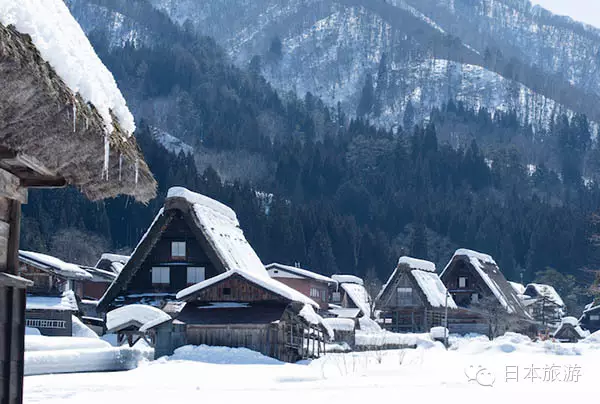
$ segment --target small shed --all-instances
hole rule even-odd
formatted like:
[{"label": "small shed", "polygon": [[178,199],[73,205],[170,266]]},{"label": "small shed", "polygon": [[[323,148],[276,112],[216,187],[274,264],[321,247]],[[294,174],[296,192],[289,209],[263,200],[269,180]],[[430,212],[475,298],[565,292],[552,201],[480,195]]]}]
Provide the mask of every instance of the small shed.
[{"label": "small shed", "polygon": [[119,345],[123,344],[126,340],[130,347],[141,339],[146,340],[151,347],[155,341],[148,339],[145,331],[147,327],[142,329],[143,325],[160,323],[171,320],[171,317],[163,311],[155,307],[139,304],[133,304],[120,307],[107,313],[106,318],[106,322],[107,334],[117,334],[117,341]]},{"label": "small shed", "polygon": [[564,317],[556,331],[553,333],[553,337],[557,340],[561,342],[577,342],[582,339],[586,338],[590,333],[587,331],[583,330],[579,324],[579,321],[574,317]]},{"label": "small shed", "polygon": [[331,317],[329,318],[324,318],[323,322],[333,330],[334,335],[333,340],[340,343],[346,343],[351,348],[355,346],[356,320],[349,318],[343,318],[341,317],[337,318]]},{"label": "small shed", "polygon": [[68,290],[57,296],[50,296],[28,295],[26,303],[26,326],[32,328],[38,329],[42,335],[51,336],[71,336],[73,327],[72,322],[72,316],[78,314],[79,310],[77,300],[73,291]]},{"label": "small shed", "polygon": [[560,325],[562,317],[565,315],[566,306],[561,297],[553,286],[544,284],[535,283],[531,283],[526,286],[523,295],[528,298],[527,308],[532,317],[538,322],[544,326],[551,326],[555,327]]},{"label": "small shed", "polygon": [[396,332],[427,332],[433,327],[444,325],[444,319],[447,307],[453,313],[458,307],[437,274],[435,265],[431,262],[408,257],[400,257],[397,266],[380,292],[376,299],[376,307],[380,312],[380,325],[385,329]]}]

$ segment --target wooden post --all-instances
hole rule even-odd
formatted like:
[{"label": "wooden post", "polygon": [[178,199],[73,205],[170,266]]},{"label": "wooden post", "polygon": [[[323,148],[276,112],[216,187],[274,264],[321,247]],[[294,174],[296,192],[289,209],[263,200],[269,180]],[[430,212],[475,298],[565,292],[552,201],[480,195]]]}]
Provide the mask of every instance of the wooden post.
[{"label": "wooden post", "polygon": [[19,266],[19,260],[18,256],[20,235],[21,207],[21,202],[14,200],[10,200],[10,215],[9,219],[10,229],[7,248],[7,273],[17,275]]}]

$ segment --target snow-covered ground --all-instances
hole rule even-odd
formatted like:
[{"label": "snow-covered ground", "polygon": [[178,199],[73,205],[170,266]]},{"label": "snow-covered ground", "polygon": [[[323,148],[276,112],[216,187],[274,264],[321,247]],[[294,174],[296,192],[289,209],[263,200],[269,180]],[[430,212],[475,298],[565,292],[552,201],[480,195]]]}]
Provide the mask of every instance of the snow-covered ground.
[{"label": "snow-covered ground", "polygon": [[174,356],[143,364],[136,369],[124,372],[31,376],[25,379],[25,403],[103,403],[133,400],[151,403],[174,402],[252,402],[272,403],[343,402],[350,403],[402,401],[401,398],[427,403],[445,403],[466,402],[506,403],[512,398],[518,398],[520,402],[556,402],[561,399],[570,400],[587,399],[595,394],[600,374],[600,343],[559,344],[550,342],[534,343],[521,335],[511,334],[490,342],[483,337],[451,338],[452,347],[447,351],[438,343],[413,349],[339,354],[330,354],[318,360],[297,364],[285,364],[245,349],[206,347],[182,347]]}]

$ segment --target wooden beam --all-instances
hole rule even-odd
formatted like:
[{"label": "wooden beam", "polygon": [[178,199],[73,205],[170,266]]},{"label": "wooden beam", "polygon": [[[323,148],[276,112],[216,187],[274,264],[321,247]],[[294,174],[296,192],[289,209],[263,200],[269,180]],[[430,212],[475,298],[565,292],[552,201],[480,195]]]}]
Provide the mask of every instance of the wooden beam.
[{"label": "wooden beam", "polygon": [[61,188],[66,186],[67,182],[65,178],[57,177],[42,177],[38,178],[26,178],[21,181],[22,185],[27,188]]},{"label": "wooden beam", "polygon": [[27,190],[23,187],[21,185],[20,179],[9,172],[0,168],[0,197],[4,197],[10,199],[19,201],[21,203],[27,203]]},{"label": "wooden beam", "polygon": [[21,202],[17,200],[11,200],[11,208],[9,224],[10,228],[7,250],[7,268],[6,272],[10,274],[17,275],[19,266],[19,260],[18,256],[20,235],[21,209]]}]

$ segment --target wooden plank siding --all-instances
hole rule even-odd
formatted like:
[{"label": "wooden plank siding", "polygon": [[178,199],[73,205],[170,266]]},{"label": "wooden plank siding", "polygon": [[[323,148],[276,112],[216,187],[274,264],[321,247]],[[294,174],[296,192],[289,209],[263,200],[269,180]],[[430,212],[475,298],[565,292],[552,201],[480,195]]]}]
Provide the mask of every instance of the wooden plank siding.
[{"label": "wooden plank siding", "polygon": [[231,277],[217,283],[198,292],[195,296],[197,301],[212,302],[226,302],[230,301],[253,302],[272,301],[286,303],[288,302],[280,296],[273,293],[257,285],[252,284],[237,274]]}]

